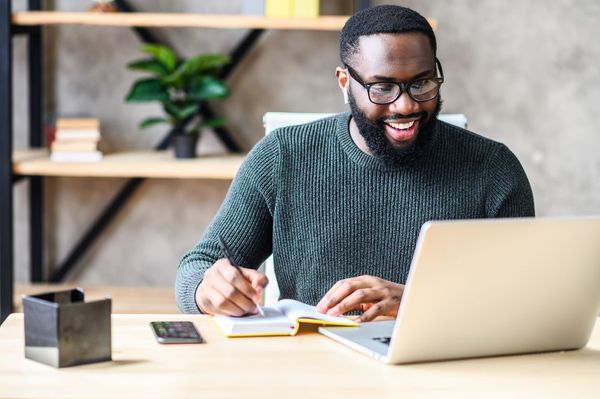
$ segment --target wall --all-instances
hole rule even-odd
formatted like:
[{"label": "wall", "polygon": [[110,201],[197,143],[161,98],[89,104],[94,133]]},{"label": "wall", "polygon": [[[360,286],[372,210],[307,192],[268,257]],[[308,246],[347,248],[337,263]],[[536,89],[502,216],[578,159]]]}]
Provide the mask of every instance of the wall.
[{"label": "wall", "polygon": [[[538,216],[600,213],[600,139],[596,127],[594,110],[600,98],[595,82],[600,81],[600,47],[594,42],[600,31],[600,4],[594,0],[505,2],[500,0],[412,1],[390,3],[407,5],[438,21],[438,54],[444,66],[446,82],[443,88],[445,112],[463,112],[469,117],[469,129],[507,144],[517,155],[527,171],[534,190]],[[198,240],[227,192],[228,181],[156,180],[147,180],[68,279],[83,284],[138,285],[172,285],[179,257]],[[67,26],[46,29],[46,107],[60,115],[93,114],[102,120],[103,148],[108,151],[152,148],[164,132],[161,128],[140,132],[136,126],[140,120],[160,111],[156,105],[133,105],[122,102],[129,86],[138,75],[123,68],[126,63],[141,56],[137,39],[129,29]],[[336,32],[268,31],[229,81],[234,95],[218,106],[238,140],[247,150],[262,136],[261,115],[268,111],[338,112],[345,109],[333,73],[338,64]],[[72,245],[107,200],[125,181],[121,179],[47,178],[46,183],[46,260],[51,266],[64,258]],[[244,34],[243,30],[163,29],[158,34],[184,55],[231,50]],[[18,37],[15,41],[15,146],[26,146],[25,41]],[[18,281],[27,280],[28,252],[26,194],[27,182],[15,186],[16,274]],[[242,0],[196,2],[136,1],[135,6],[147,11],[235,13],[241,11]],[[203,136],[199,149],[201,153],[224,151],[209,131]],[[83,10],[80,2],[56,1],[56,9]],[[24,7],[17,1],[15,9]]]}]

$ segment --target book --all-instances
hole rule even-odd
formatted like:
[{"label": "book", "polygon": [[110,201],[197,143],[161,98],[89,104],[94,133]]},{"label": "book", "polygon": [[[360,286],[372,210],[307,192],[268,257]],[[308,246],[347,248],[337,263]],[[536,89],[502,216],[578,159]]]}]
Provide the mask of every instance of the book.
[{"label": "book", "polygon": [[265,13],[267,17],[284,18],[291,17],[293,13],[293,0],[265,0]]},{"label": "book", "polygon": [[55,141],[100,141],[100,125],[98,120],[94,118],[58,118],[56,124]]},{"label": "book", "polygon": [[294,0],[294,4],[293,15],[294,17],[303,18],[314,18],[319,16],[319,4],[320,4],[319,0]]},{"label": "book", "polygon": [[212,318],[214,323],[227,337],[269,336],[283,336],[287,335],[291,336],[297,334],[301,324],[311,324],[333,326],[358,326],[358,323],[344,317],[336,317],[317,312],[316,307],[295,300],[287,299],[279,300],[273,307],[263,307],[264,316],[258,315],[239,317],[217,315]]},{"label": "book", "polygon": [[51,152],[94,152],[98,149],[97,141],[53,141],[51,144]]},{"label": "book", "polygon": [[75,129],[86,128],[99,130],[99,123],[98,119],[94,118],[58,118],[56,121],[56,128],[60,130],[61,129]]}]

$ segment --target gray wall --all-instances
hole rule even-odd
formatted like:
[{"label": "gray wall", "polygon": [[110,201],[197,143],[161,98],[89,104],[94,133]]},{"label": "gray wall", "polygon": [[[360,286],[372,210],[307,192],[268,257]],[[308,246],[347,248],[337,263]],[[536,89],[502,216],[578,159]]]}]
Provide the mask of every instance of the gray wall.
[{"label": "gray wall", "polygon": [[[413,0],[393,3],[407,5],[438,21],[439,54],[447,78],[443,90],[446,112],[465,112],[471,130],[507,144],[517,154],[528,174],[534,190],[538,215],[579,215],[600,213],[600,140],[595,121],[600,91],[595,84],[600,80],[600,48],[594,39],[600,35],[600,3],[595,0],[455,1]],[[155,179],[146,181],[69,279],[84,284],[137,285],[172,285],[179,256],[197,241],[226,194],[228,182],[216,181]],[[141,56],[135,36],[128,29],[66,26],[46,29],[46,107],[60,115],[93,115],[101,119],[104,151],[148,149],[163,135],[161,128],[141,132],[135,127],[140,120],[160,111],[156,105],[133,105],[122,102],[129,86],[138,75],[123,68],[127,62]],[[345,109],[335,81],[338,34],[330,32],[267,31],[251,55],[229,80],[234,95],[218,106],[238,140],[248,149],[262,136],[261,115],[267,111],[337,112]],[[60,261],[108,198],[125,182],[121,179],[47,178],[46,183],[46,261],[50,266]],[[244,34],[244,30],[163,29],[159,34],[185,56],[203,52],[228,52]],[[15,194],[16,276],[21,281],[28,279],[27,183],[18,183]],[[20,38],[15,39],[15,146],[26,146],[25,41]],[[242,0],[196,2],[136,1],[138,8],[151,11],[235,13],[241,10]],[[224,151],[209,131],[200,141],[200,153]],[[56,1],[57,9],[82,10],[82,2]],[[332,0],[325,0],[332,10]]]}]

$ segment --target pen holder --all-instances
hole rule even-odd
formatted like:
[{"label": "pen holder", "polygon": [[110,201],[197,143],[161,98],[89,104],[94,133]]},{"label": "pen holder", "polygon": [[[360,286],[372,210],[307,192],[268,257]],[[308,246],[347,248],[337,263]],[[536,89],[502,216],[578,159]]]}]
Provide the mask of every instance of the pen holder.
[{"label": "pen holder", "polygon": [[111,360],[111,299],[106,299],[84,303],[84,292],[80,289],[69,290],[32,295],[23,297],[25,336],[25,357],[55,367],[64,367],[82,364]]}]

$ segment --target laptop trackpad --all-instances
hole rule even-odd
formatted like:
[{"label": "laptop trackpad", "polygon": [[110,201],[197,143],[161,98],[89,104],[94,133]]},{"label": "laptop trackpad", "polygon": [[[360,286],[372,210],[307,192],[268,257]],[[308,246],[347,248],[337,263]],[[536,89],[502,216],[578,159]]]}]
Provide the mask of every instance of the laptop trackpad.
[{"label": "laptop trackpad", "polygon": [[319,332],[333,339],[343,343],[363,352],[373,352],[382,356],[388,355],[389,343],[386,338],[392,337],[395,320],[389,320],[387,321],[371,322],[363,323],[358,327],[323,327],[319,328]]}]

